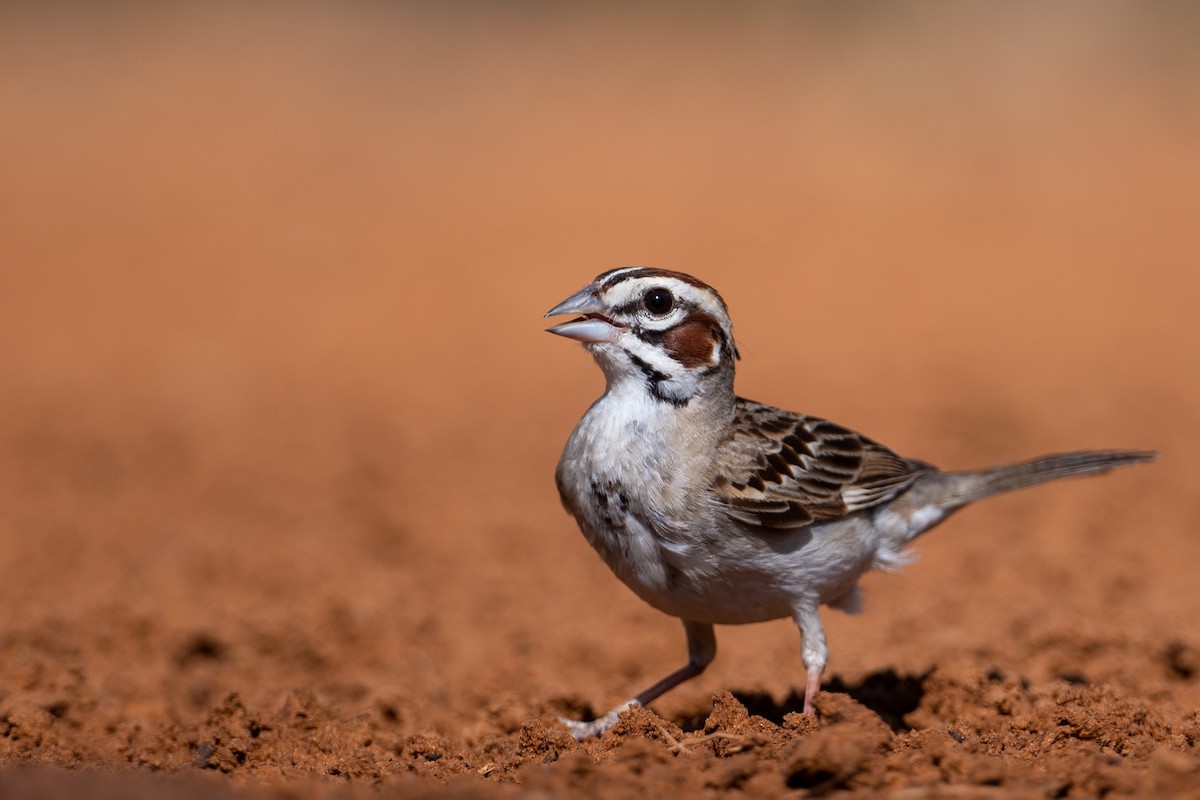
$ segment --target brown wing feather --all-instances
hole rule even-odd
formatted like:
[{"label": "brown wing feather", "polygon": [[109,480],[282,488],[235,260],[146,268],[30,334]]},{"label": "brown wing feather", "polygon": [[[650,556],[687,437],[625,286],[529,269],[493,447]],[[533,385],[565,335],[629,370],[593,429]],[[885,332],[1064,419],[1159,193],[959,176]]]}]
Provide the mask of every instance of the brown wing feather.
[{"label": "brown wing feather", "polygon": [[712,490],[730,517],[751,525],[768,528],[795,529],[815,522],[836,519],[890,500],[909,487],[918,475],[930,467],[901,457],[890,450],[858,434],[822,419],[808,417],[739,398],[732,432],[721,452],[722,460]]}]

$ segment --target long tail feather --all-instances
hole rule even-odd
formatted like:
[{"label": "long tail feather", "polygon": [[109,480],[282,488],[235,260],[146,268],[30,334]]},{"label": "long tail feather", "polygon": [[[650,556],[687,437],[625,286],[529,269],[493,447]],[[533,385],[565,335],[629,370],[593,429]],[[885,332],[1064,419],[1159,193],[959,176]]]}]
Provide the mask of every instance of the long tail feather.
[{"label": "long tail feather", "polygon": [[1000,466],[980,471],[952,473],[954,490],[946,507],[954,507],[990,496],[1022,489],[1058,479],[1098,474],[1123,466],[1153,461],[1157,455],[1154,451],[1109,450],[1105,451],[1081,451],[1050,455],[1015,464]]}]

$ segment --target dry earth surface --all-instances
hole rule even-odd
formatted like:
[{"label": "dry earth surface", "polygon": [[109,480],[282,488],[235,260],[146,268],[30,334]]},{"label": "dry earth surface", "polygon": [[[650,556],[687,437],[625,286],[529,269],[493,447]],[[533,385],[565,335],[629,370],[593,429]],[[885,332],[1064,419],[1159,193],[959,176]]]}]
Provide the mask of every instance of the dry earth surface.
[{"label": "dry earth surface", "polygon": [[[751,5],[360,4],[8,4],[0,8],[0,734],[0,797],[649,797],[662,796],[983,797],[1200,796],[1200,458],[1200,99],[1199,16],[1189,4]],[[720,656],[708,672],[594,742],[574,743],[554,719],[600,712],[682,661],[683,632],[612,579],[558,505],[551,470],[572,424],[601,389],[601,375],[576,346],[542,333],[541,313],[604,268],[637,262],[685,269],[719,287],[732,307],[743,354],[738,389],[747,396],[837,419],[914,457],[961,468],[1079,447],[1157,448],[1158,464],[1007,497],[967,510],[921,542],[921,558],[899,575],[869,575],[865,615],[826,614],[832,657],[816,722],[798,715],[799,637],[788,622],[719,630]]]}]

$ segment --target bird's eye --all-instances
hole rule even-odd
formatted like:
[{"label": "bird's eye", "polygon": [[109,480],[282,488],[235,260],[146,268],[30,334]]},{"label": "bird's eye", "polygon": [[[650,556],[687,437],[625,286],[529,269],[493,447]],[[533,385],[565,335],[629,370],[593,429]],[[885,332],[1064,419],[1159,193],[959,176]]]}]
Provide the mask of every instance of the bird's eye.
[{"label": "bird's eye", "polygon": [[664,288],[660,287],[648,289],[643,296],[643,304],[647,311],[657,316],[661,316],[665,315],[671,311],[674,305],[675,300],[671,292]]}]

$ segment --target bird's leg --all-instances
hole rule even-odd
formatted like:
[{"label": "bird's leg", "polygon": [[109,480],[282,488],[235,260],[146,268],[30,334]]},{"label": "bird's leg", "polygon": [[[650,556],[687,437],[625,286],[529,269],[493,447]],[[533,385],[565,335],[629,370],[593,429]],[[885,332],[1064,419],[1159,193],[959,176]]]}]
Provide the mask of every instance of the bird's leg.
[{"label": "bird's leg", "polygon": [[798,609],[793,615],[802,636],[802,658],[807,672],[803,713],[810,716],[815,715],[813,701],[820,688],[821,675],[827,660],[828,652],[823,626],[816,608],[809,609]]},{"label": "bird's leg", "polygon": [[716,653],[715,633],[712,624],[683,620],[687,638],[688,662],[640,693],[634,698],[618,706],[590,723],[559,718],[560,722],[565,725],[577,740],[601,735],[615,724],[622,712],[637,706],[645,706],[675,687],[701,674],[714,658]]},{"label": "bird's leg", "polygon": [[701,674],[716,656],[716,645],[714,629],[712,624],[694,622],[683,620],[687,638],[688,662],[636,696],[628,705],[647,705],[676,686]]}]

